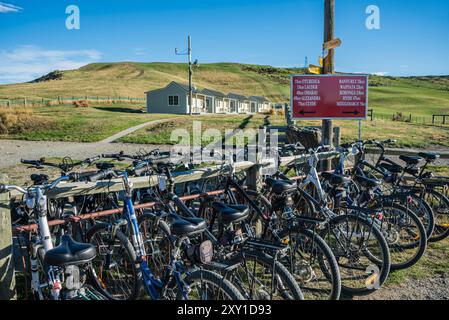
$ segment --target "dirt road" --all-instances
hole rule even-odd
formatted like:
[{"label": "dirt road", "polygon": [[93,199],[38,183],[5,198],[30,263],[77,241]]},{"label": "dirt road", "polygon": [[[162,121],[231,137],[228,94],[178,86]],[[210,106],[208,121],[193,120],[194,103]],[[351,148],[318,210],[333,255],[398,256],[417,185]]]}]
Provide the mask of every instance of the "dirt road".
[{"label": "dirt road", "polygon": [[117,143],[84,143],[62,142],[27,141],[5,140],[0,140],[0,169],[7,168],[19,164],[21,159],[38,159],[42,157],[63,157],[67,156],[76,159],[82,159],[105,153],[116,153],[122,151],[126,153],[134,153],[140,150],[151,150],[155,148],[159,148],[163,150],[169,150],[170,146],[160,146]]}]

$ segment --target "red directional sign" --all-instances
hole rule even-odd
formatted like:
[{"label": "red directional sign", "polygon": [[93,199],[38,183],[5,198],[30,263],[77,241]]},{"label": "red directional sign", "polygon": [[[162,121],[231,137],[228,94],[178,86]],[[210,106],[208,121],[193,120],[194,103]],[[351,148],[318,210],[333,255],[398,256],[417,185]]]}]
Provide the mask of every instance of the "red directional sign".
[{"label": "red directional sign", "polygon": [[292,116],[294,120],[300,120],[307,119],[311,120],[334,119],[366,119],[367,115],[368,101],[368,76],[364,75],[294,75],[292,78],[291,90],[292,89],[291,103],[292,107]]}]

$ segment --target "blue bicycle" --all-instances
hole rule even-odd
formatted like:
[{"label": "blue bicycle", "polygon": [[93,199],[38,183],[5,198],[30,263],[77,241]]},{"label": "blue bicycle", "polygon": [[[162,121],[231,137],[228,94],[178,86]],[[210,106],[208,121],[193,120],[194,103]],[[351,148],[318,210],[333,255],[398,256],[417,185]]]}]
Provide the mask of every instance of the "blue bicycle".
[{"label": "blue bicycle", "polygon": [[[148,296],[154,300],[160,299],[169,300],[178,299],[185,300],[189,299],[214,300],[245,300],[239,292],[229,281],[217,273],[202,268],[210,263],[213,255],[213,247],[210,241],[205,241],[195,245],[191,243],[190,239],[201,236],[207,228],[207,224],[203,219],[193,218],[182,218],[173,212],[167,213],[162,211],[155,215],[153,234],[145,237],[145,243],[139,228],[139,224],[133,203],[133,189],[129,179],[129,174],[138,175],[140,171],[149,169],[152,165],[152,161],[141,161],[131,169],[120,171],[109,169],[90,177],[91,182],[109,178],[121,178],[124,184],[123,219],[97,224],[88,232],[88,240],[97,247],[99,259],[93,261],[95,272],[94,280],[102,293],[112,299],[135,299],[139,297],[142,283]],[[157,261],[169,261],[167,265],[162,265]],[[166,170],[161,165],[158,170]]]}]

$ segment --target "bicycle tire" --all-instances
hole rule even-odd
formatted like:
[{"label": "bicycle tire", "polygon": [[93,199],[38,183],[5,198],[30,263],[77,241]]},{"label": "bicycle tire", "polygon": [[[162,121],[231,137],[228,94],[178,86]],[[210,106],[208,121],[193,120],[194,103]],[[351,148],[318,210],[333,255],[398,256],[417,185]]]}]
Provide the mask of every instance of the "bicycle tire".
[{"label": "bicycle tire", "polygon": [[[128,257],[129,261],[129,266],[131,269],[131,283],[129,291],[123,298],[124,293],[119,295],[109,291],[113,288],[107,288],[108,286],[103,277],[100,278],[95,269],[94,266],[97,261],[97,258],[92,262],[92,267],[90,270],[90,278],[97,289],[98,290],[109,299],[114,300],[134,300],[138,298],[141,287],[140,273],[138,265],[135,251],[131,243],[124,233],[117,229],[114,241],[118,241],[121,248],[124,252],[124,255]],[[91,242],[94,241],[94,236],[99,233],[105,231],[110,233],[111,224],[106,223],[97,223],[87,232],[87,238],[88,242],[96,246],[97,250],[97,257],[98,257],[102,250],[98,248],[97,244]]]},{"label": "bicycle tire", "polygon": [[[237,288],[229,281],[222,276],[216,273],[209,270],[200,269],[192,272],[187,275],[183,280],[190,288],[194,288],[196,283],[200,283],[203,288],[204,282],[212,284],[222,292],[213,299],[203,299],[206,300],[227,300],[223,298],[227,298],[230,300],[245,300],[244,298]],[[177,293],[177,300],[184,300],[183,293],[178,290]]]},{"label": "bicycle tire", "polygon": [[[318,266],[323,274],[327,279],[330,284],[331,289],[326,300],[339,300],[341,292],[341,278],[339,266],[331,249],[321,236],[311,230],[302,228],[295,228],[295,230],[287,230],[283,233],[281,233],[281,237],[290,236],[290,240],[292,234],[298,234],[312,240],[313,246],[308,250],[303,250],[312,252],[316,255],[318,249],[324,257],[319,260]],[[300,285],[305,282],[300,279],[297,279],[306,300],[316,300],[317,295],[312,293],[319,291],[318,290],[306,286],[311,282]],[[284,261],[284,265],[288,266],[291,273],[296,276],[296,273],[292,271],[293,266]],[[315,274],[316,277],[317,272],[312,270],[311,274]],[[302,272],[296,277],[303,277]],[[300,248],[292,248],[295,252]],[[293,244],[291,240],[289,244]],[[323,265],[327,262],[327,266]],[[326,267],[327,270],[322,270]]]},{"label": "bicycle tire", "polygon": [[[326,227],[320,232],[320,236],[325,240],[332,250],[337,260],[340,270],[342,285],[342,293],[353,295],[368,295],[378,290],[384,284],[388,277],[390,270],[391,261],[389,248],[386,240],[378,228],[374,226],[372,222],[360,215],[348,214],[344,214],[331,219]],[[366,252],[364,253],[366,258],[373,264],[367,267],[377,267],[378,272],[373,272],[373,270],[364,269],[359,271],[365,274],[372,273],[359,280],[364,281],[365,287],[359,287],[351,286],[345,275],[347,270],[352,270],[341,263],[340,259],[345,256],[341,256],[341,250],[338,244],[334,246],[334,241],[331,242],[327,235],[339,224],[348,224],[347,220],[351,220],[357,224],[362,224],[368,229],[373,236],[381,251],[380,259],[375,259],[375,257],[366,257]],[[374,285],[370,283],[374,281]]]}]

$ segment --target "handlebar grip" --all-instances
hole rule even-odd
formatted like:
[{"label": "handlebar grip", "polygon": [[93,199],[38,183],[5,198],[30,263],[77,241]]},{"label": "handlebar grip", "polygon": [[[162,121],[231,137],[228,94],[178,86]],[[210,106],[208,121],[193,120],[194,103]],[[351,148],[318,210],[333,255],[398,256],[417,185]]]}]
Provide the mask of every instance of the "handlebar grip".
[{"label": "handlebar grip", "polygon": [[83,163],[92,164],[92,163],[101,159],[101,156],[97,156],[89,158],[88,158],[83,161]]},{"label": "handlebar grip", "polygon": [[96,172],[86,172],[82,173],[70,173],[69,176],[69,180],[74,181],[72,182],[77,182],[85,180],[89,180],[92,175],[97,174]]},{"label": "handlebar grip", "polygon": [[2,184],[0,184],[0,194],[8,192],[8,191],[6,187],[6,185]]},{"label": "handlebar grip", "polygon": [[34,166],[42,166],[42,165],[45,161],[45,159],[43,158],[39,160],[29,160],[21,159],[21,163],[24,164],[26,164]]},{"label": "handlebar grip", "polygon": [[111,170],[106,170],[95,174],[91,175],[88,177],[87,177],[90,182],[96,182],[100,180],[102,180],[106,178],[110,175],[114,175],[114,172]]},{"label": "handlebar grip", "polygon": [[108,158],[115,159],[119,159],[124,157],[124,153],[122,150],[120,153],[110,154],[102,154],[102,158]]}]

